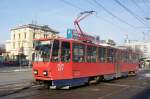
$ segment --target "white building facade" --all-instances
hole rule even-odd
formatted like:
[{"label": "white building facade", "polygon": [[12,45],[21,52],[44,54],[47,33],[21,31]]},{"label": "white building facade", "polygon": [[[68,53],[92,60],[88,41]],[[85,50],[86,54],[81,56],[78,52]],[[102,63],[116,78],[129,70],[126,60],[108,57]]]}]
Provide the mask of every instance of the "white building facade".
[{"label": "white building facade", "polygon": [[150,42],[145,42],[133,41],[129,41],[124,44],[124,45],[129,47],[133,49],[135,52],[140,51],[142,54],[141,59],[145,60],[144,61],[145,66],[150,68]]},{"label": "white building facade", "polygon": [[58,32],[52,29],[46,25],[42,26],[31,24],[28,24],[26,25],[17,26],[17,27],[11,29],[11,35],[10,40],[7,40],[6,43],[6,52],[9,53],[9,57],[12,59],[17,58],[15,57],[21,54],[25,55],[26,59],[30,61],[32,61],[32,55],[34,50],[33,49],[34,45],[33,44],[33,40],[37,38],[50,38],[54,36],[58,36]]},{"label": "white building facade", "polygon": [[125,46],[131,47],[134,51],[139,50],[143,53],[142,58],[150,58],[150,42],[139,42],[133,41],[135,42],[131,42],[125,43]]}]

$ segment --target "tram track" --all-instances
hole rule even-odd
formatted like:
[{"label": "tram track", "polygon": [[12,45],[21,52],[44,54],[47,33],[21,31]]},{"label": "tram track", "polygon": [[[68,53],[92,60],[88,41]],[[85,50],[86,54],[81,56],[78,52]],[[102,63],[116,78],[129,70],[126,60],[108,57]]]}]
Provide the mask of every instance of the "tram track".
[{"label": "tram track", "polygon": [[33,88],[34,87],[38,87],[38,85],[36,85],[32,82],[28,83],[30,82],[26,83],[28,82],[22,82],[16,83],[18,82],[9,84],[1,85],[0,86],[0,98],[6,96],[13,94],[18,93],[27,89]]},{"label": "tram track", "polygon": [[[45,95],[46,93],[47,95],[51,93],[54,94],[52,93],[59,94],[61,92],[62,94],[62,91],[54,90],[48,91],[51,89],[44,88],[44,86],[43,85],[39,85],[33,82],[31,83],[29,83],[26,85],[21,84],[24,82],[21,83],[15,83],[3,85],[0,85],[0,99],[3,98],[7,97],[8,96],[17,94],[22,93],[25,91],[29,91],[27,90],[32,91],[30,90],[37,91],[42,91],[43,93],[43,90],[47,90],[46,91]],[[33,93],[30,94],[29,92],[29,95],[23,96],[21,98],[25,97],[24,98],[29,96],[29,97],[33,96],[37,96],[41,94],[40,92],[38,93],[31,94]]]},{"label": "tram track", "polygon": [[[19,93],[28,89],[31,90],[35,89],[38,90],[42,91],[42,88],[44,91],[45,87],[44,89],[42,85],[38,85],[33,82],[31,83],[26,83],[26,85],[23,84],[26,82],[21,82],[23,83],[15,83],[3,85],[0,85],[0,92],[3,91],[3,94],[0,94],[0,97],[3,97],[18,93]],[[107,86],[115,86],[124,87],[128,87],[131,85],[127,85],[123,84],[124,85],[120,84],[116,84],[109,82],[105,83],[107,82],[102,82],[101,85],[104,86],[102,85]],[[51,90],[53,91],[48,91],[48,94],[52,93],[59,94],[63,92],[61,91]],[[37,94],[34,94],[36,96],[40,95],[40,93],[35,93]],[[33,94],[31,95],[28,96],[33,96]],[[138,86],[133,86],[136,87]],[[141,88],[143,88],[142,86]]]}]

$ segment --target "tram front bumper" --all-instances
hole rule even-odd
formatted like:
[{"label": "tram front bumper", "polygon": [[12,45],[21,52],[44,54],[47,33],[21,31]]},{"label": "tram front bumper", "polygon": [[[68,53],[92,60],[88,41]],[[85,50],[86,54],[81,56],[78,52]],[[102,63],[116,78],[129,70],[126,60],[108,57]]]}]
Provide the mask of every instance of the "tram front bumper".
[{"label": "tram front bumper", "polygon": [[35,79],[42,80],[51,80],[50,72],[49,72],[46,70],[42,70],[34,69],[33,72]]}]

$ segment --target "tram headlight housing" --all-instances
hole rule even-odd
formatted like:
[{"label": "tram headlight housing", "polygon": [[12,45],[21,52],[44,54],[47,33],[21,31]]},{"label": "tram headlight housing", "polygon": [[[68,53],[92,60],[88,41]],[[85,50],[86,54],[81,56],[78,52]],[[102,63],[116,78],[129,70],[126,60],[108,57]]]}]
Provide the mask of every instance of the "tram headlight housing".
[{"label": "tram headlight housing", "polygon": [[34,70],[34,74],[37,75],[38,75],[38,70]]},{"label": "tram headlight housing", "polygon": [[47,71],[43,71],[43,75],[46,76],[48,75],[48,72]]}]

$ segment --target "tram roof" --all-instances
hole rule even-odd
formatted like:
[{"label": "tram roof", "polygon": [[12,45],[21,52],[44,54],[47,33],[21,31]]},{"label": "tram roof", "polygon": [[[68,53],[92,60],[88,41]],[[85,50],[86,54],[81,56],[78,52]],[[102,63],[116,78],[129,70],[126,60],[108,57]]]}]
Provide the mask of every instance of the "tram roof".
[{"label": "tram roof", "polygon": [[60,37],[58,38],[43,38],[33,39],[36,41],[40,41],[53,40],[55,39],[58,40],[71,41],[80,42],[78,43],[87,44],[98,46],[109,47],[119,49],[117,46],[107,45],[109,44],[98,43],[100,44],[93,43],[89,43],[85,42],[75,39],[71,39]]},{"label": "tram roof", "polygon": [[75,39],[70,39],[62,37],[58,37],[56,38],[44,38],[34,39],[36,42],[36,40],[39,41],[37,40],[41,41],[52,40],[56,39],[57,40],[72,41],[79,42],[79,43],[92,45],[99,46],[112,48],[124,51],[124,50],[129,51],[126,49],[129,49],[123,46],[114,46],[106,44],[100,43],[101,44],[89,43],[83,42],[79,40]]}]

